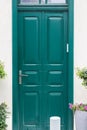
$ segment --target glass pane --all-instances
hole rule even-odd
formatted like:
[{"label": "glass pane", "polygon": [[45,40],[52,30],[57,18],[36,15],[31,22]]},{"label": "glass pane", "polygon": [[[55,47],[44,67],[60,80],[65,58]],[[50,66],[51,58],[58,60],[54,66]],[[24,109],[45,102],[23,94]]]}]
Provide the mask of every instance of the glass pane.
[{"label": "glass pane", "polygon": [[21,4],[38,4],[38,0],[21,0]]},{"label": "glass pane", "polygon": [[45,4],[45,0],[41,0],[41,4]]},{"label": "glass pane", "polygon": [[63,4],[61,3],[66,3],[66,0],[48,0],[48,3],[58,3]]}]

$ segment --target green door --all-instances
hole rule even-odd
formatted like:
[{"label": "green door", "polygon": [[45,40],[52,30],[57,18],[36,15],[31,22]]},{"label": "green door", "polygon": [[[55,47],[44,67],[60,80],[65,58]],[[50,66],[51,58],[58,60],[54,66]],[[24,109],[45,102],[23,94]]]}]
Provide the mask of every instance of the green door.
[{"label": "green door", "polygon": [[37,11],[21,12],[21,10],[18,14],[18,60],[19,68],[18,66],[19,72],[19,99],[18,97],[19,105],[19,130],[49,130],[49,125],[50,117],[53,116],[60,116],[61,118],[61,130],[67,130],[67,122],[68,108],[67,103],[68,105],[68,101],[67,97],[68,95],[67,88],[68,90],[67,81],[68,77],[67,72],[67,53],[66,49],[67,45],[67,13],[61,12],[60,13],[53,11],[49,12],[45,11]]}]

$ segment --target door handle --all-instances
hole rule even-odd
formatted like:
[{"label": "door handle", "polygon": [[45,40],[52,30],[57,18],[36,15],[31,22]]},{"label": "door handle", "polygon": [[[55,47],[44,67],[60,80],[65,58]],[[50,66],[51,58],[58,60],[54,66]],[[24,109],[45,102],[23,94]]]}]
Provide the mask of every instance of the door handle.
[{"label": "door handle", "polygon": [[28,77],[28,75],[26,74],[22,74],[22,70],[19,70],[19,83],[21,86],[22,82],[22,77]]},{"label": "door handle", "polygon": [[28,77],[28,75],[24,74],[19,74],[19,76],[24,77]]}]

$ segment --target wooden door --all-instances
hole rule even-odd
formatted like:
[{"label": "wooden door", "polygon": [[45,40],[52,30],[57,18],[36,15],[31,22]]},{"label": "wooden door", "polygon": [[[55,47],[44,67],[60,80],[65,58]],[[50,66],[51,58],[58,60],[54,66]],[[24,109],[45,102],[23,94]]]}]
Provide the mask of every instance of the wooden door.
[{"label": "wooden door", "polygon": [[61,118],[61,130],[67,130],[67,126],[66,122],[67,118],[67,114],[68,109],[67,106],[68,102],[67,95],[67,77],[68,79],[67,70],[67,53],[66,49],[67,43],[67,13],[60,13],[53,11],[52,12],[44,11],[45,12],[40,11],[36,12],[37,11],[33,11],[28,12],[20,12],[18,15],[18,57],[19,83],[18,87],[19,95],[19,99],[18,97],[19,105],[19,129],[24,130],[49,130],[49,120],[51,116],[60,116]]}]

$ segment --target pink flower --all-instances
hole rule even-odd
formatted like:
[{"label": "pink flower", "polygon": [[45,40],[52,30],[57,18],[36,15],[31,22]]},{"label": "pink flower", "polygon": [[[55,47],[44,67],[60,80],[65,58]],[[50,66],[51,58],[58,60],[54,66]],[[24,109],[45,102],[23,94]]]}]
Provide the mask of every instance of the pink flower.
[{"label": "pink flower", "polygon": [[84,104],[80,103],[80,107],[81,106]]},{"label": "pink flower", "polygon": [[87,112],[87,106],[84,106],[84,108]]},{"label": "pink flower", "polygon": [[69,107],[71,110],[73,106],[70,102],[69,105]]}]

